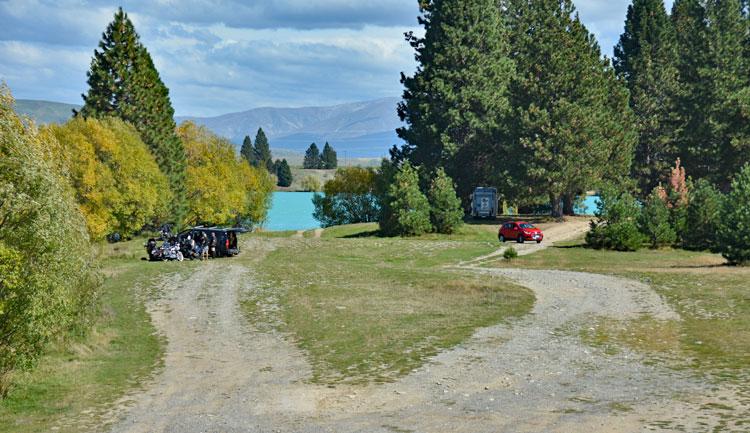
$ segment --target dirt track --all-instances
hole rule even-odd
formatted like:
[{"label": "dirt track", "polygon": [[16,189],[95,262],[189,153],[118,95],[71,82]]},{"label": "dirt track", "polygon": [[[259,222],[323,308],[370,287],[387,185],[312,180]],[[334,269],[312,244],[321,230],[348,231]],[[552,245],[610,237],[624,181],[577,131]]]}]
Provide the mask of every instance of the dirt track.
[{"label": "dirt track", "polygon": [[[538,298],[532,313],[518,322],[482,329],[461,346],[437,355],[431,362],[395,383],[367,387],[339,386],[332,388],[304,383],[311,373],[304,355],[281,334],[256,330],[244,320],[238,304],[244,293],[257,289],[252,272],[229,261],[208,263],[188,278],[167,280],[163,296],[149,306],[156,326],[168,341],[164,370],[142,393],[131,396],[123,405],[113,432],[603,432],[636,432],[661,425],[665,430],[706,431],[720,419],[695,410],[709,392],[708,387],[683,373],[645,364],[640,357],[626,350],[611,356],[585,345],[565,328],[588,320],[594,315],[622,319],[648,315],[659,320],[679,320],[678,316],[646,285],[618,278],[571,272],[480,269],[474,261],[461,266],[499,278],[509,278],[532,289]],[[524,253],[536,251],[540,246],[529,244],[517,246]],[[547,233],[555,239],[555,228]]]}]

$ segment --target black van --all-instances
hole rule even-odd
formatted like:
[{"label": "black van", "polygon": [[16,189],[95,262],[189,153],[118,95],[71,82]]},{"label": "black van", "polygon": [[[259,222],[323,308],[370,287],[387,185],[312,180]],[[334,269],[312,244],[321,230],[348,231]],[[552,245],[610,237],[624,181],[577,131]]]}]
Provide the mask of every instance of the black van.
[{"label": "black van", "polygon": [[200,232],[204,233],[210,241],[211,235],[215,235],[217,239],[215,257],[229,257],[238,255],[240,251],[238,240],[238,235],[250,231],[243,228],[230,228],[208,227],[199,226],[181,232],[178,236],[180,242],[184,242],[189,234],[194,240]]}]

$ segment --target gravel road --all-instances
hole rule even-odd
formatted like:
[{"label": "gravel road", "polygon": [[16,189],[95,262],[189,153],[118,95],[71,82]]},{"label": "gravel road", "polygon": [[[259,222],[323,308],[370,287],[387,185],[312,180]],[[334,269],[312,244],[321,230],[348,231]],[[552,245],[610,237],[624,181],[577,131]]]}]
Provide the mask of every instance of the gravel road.
[{"label": "gravel road", "polygon": [[[661,321],[680,319],[647,285],[619,278],[573,272],[478,268],[476,262],[462,264],[463,271],[484,272],[489,278],[508,278],[533,290],[537,299],[532,313],[519,321],[481,329],[470,340],[433,358],[430,362],[399,381],[385,385],[328,387],[306,383],[311,370],[303,354],[283,335],[269,330],[260,331],[247,322],[239,309],[239,299],[257,287],[252,272],[229,261],[208,262],[188,278],[175,277],[165,282],[163,295],[149,306],[155,325],[168,341],[163,370],[144,391],[128,397],[120,406],[111,432],[585,432],[708,431],[721,422],[720,416],[696,410],[718,391],[683,373],[645,362],[641,357],[626,350],[610,355],[582,343],[576,333],[565,330],[585,323],[595,315],[625,320],[646,315]],[[541,248],[534,244],[520,246],[520,250]]]}]

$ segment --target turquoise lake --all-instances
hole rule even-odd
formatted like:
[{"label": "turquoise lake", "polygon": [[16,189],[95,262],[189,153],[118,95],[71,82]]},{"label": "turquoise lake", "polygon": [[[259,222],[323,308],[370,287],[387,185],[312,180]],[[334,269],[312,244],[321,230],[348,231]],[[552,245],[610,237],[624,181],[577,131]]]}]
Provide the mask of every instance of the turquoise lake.
[{"label": "turquoise lake", "polygon": [[299,192],[273,192],[272,203],[264,229],[272,231],[301,230],[308,230],[320,227],[320,223],[313,218],[314,207],[312,203],[312,198],[315,193]]}]

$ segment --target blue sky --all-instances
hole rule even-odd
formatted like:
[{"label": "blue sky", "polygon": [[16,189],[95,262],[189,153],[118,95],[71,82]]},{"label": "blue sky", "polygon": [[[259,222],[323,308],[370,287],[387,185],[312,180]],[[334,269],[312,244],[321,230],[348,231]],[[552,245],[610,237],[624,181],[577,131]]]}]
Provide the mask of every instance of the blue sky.
[{"label": "blue sky", "polygon": [[[418,11],[416,0],[275,0],[271,1],[205,0],[143,0],[116,2],[92,0],[0,0],[0,80],[6,81],[17,98],[50,100],[80,104],[80,94],[86,90],[85,76],[94,48],[117,7],[120,3],[131,17],[170,91],[177,115],[215,115],[262,106],[290,107],[314,105],[326,105],[400,95],[399,73],[414,71],[413,52],[403,39],[403,32],[418,29],[416,18]],[[599,40],[604,54],[610,56],[622,28],[629,0],[577,0],[576,4],[583,21]]]}]

